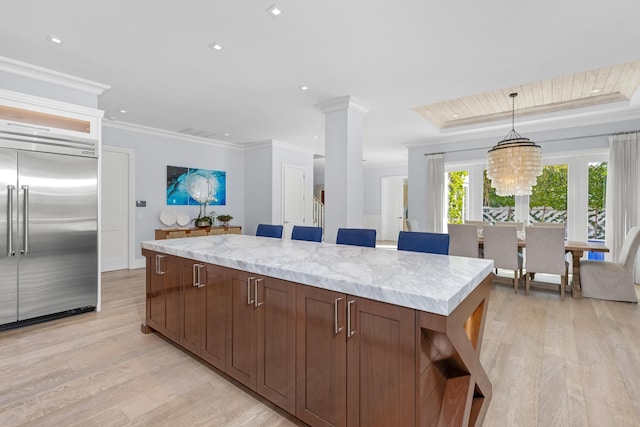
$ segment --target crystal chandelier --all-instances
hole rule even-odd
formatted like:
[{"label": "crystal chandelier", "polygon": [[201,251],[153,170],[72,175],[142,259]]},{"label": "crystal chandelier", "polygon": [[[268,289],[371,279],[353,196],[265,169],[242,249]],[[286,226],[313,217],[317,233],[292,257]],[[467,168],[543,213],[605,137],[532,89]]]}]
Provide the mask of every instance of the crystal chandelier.
[{"label": "crystal chandelier", "polygon": [[542,174],[541,150],[540,146],[518,134],[514,129],[515,99],[518,93],[511,93],[512,103],[512,130],[488,152],[488,162],[487,177],[492,180],[492,185],[496,190],[496,194],[500,196],[514,196],[531,195],[532,187],[536,185],[537,177]]}]

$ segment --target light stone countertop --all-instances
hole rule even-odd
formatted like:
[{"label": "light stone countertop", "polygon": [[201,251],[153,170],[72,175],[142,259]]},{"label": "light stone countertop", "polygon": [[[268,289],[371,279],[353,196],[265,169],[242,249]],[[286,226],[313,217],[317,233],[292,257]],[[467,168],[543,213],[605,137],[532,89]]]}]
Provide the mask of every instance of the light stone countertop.
[{"label": "light stone countertop", "polygon": [[493,260],[448,256],[324,243],[297,241],[242,235],[229,234],[142,242],[142,248],[190,259],[349,294],[442,315],[448,315],[493,271]]}]

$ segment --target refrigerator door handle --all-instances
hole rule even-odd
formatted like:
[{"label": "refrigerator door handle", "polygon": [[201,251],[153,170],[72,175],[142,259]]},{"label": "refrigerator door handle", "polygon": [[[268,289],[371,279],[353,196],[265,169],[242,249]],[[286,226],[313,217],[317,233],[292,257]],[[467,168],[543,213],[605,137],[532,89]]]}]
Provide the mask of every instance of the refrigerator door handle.
[{"label": "refrigerator door handle", "polygon": [[7,185],[8,200],[7,203],[8,210],[7,211],[7,256],[11,257],[15,256],[15,251],[13,248],[13,202],[14,198],[15,186],[13,185]]},{"label": "refrigerator door handle", "polygon": [[23,191],[23,249],[19,252],[23,255],[27,255],[29,252],[29,238],[28,240],[29,232],[29,185],[22,185],[21,187]]}]

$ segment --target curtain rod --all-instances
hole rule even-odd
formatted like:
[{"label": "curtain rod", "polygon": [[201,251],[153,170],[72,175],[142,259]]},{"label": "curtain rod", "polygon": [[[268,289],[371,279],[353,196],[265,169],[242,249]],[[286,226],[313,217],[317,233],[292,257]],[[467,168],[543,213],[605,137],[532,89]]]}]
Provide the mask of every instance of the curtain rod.
[{"label": "curtain rod", "polygon": [[[636,133],[640,133],[640,130],[634,130],[628,131],[614,133],[600,134],[584,136],[564,138],[553,139],[541,141],[536,141],[539,143],[545,143],[563,141],[567,141],[588,138],[608,136],[614,136],[630,134]],[[424,156],[439,154],[443,154],[461,152],[471,151],[478,150],[484,150],[492,148],[494,146],[487,146],[483,147],[480,147],[464,149],[460,149],[448,151],[431,153],[425,153]]]}]

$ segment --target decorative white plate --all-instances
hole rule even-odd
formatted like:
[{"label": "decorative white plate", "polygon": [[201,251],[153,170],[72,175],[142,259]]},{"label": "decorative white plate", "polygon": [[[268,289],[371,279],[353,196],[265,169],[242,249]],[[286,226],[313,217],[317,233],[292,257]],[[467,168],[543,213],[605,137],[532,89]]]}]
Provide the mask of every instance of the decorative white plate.
[{"label": "decorative white plate", "polygon": [[190,222],[190,218],[188,214],[184,213],[181,213],[177,215],[177,224],[180,226],[185,226]]},{"label": "decorative white plate", "polygon": [[177,214],[174,208],[169,208],[169,207],[162,210],[160,216],[160,220],[164,225],[169,226],[176,224]]}]

